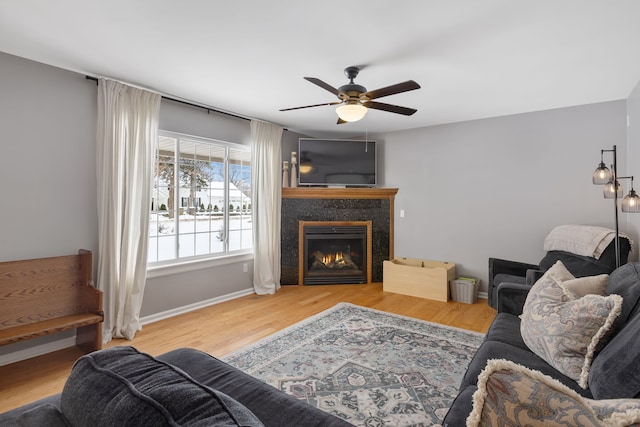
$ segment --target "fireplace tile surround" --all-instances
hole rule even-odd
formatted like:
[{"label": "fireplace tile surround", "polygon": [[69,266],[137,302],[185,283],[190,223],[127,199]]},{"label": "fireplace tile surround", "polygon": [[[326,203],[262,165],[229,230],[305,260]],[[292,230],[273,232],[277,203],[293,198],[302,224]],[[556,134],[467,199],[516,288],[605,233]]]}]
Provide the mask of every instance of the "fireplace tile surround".
[{"label": "fireplace tile surround", "polygon": [[371,282],[382,282],[383,274],[383,261],[393,259],[393,223],[394,199],[398,189],[392,188],[332,188],[299,187],[282,189],[281,232],[281,285],[297,285],[302,283],[299,277],[299,221],[372,221],[372,241]]}]

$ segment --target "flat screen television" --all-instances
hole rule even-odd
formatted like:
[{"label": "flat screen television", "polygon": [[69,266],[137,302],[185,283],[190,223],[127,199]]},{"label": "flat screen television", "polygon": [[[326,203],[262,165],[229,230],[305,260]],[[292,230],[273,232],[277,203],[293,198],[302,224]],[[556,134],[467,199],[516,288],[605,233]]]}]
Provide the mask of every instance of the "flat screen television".
[{"label": "flat screen television", "polygon": [[298,167],[299,185],[303,186],[368,187],[374,187],[377,183],[377,157],[375,141],[299,138]]}]

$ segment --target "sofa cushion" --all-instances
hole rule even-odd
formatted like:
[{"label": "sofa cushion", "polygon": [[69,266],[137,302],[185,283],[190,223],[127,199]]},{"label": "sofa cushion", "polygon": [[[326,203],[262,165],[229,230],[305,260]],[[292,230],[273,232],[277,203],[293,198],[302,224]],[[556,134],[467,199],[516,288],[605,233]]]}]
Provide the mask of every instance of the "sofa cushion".
[{"label": "sofa cushion", "polygon": [[248,408],[268,427],[350,427],[350,423],[336,416],[310,405],[304,400],[298,399],[279,390],[261,380],[255,378],[202,351],[189,348],[180,348],[157,357],[159,359],[179,368],[199,382],[215,389],[221,390]]},{"label": "sofa cushion", "polygon": [[578,255],[562,251],[550,251],[540,260],[540,270],[545,271],[549,269],[559,261],[563,263],[568,270],[576,277],[580,277],[611,273],[615,268],[615,263],[608,263],[590,257]]},{"label": "sofa cushion", "polygon": [[[546,271],[558,261],[562,261],[565,266],[577,277],[589,276],[601,274],[608,274],[616,269],[616,263],[615,244],[613,239],[610,244],[606,247],[598,259],[587,256],[578,255],[560,250],[550,250],[540,262],[540,269]],[[620,259],[620,265],[627,264],[628,256],[631,250],[631,243],[628,238],[622,237],[619,239]]]},{"label": "sofa cushion", "polygon": [[472,410],[472,401],[473,395],[477,388],[474,386],[468,386],[460,390],[454,401],[451,405],[442,423],[442,426],[447,427],[464,426],[467,418]]},{"label": "sofa cushion", "polygon": [[589,378],[589,387],[595,399],[602,399],[640,397],[640,350],[640,341],[637,337],[640,333],[640,313],[630,319],[622,330],[617,333],[596,357],[593,362]]},{"label": "sofa cushion", "polygon": [[601,427],[605,425],[610,426],[626,426],[640,421],[640,400],[632,399],[604,401],[595,401],[583,397],[551,377],[519,365],[511,361],[502,359],[490,360],[478,379],[478,387],[473,396],[473,409],[467,420],[467,426],[493,426],[516,425],[541,426],[562,426],[573,425]]},{"label": "sofa cushion", "polygon": [[495,341],[485,341],[480,347],[470,363],[461,383],[461,388],[477,384],[478,377],[482,371],[486,366],[488,361],[492,359],[507,359],[512,360],[523,366],[539,371],[558,380],[584,397],[592,397],[590,390],[581,388],[575,381],[557,370],[541,358],[528,349],[524,349],[501,342]]},{"label": "sofa cushion", "polygon": [[175,425],[242,426],[262,426],[261,422],[247,409],[225,394],[198,383],[182,371],[130,347],[116,347],[95,352],[81,357],[75,364],[62,392],[60,404],[62,412],[71,425],[91,427],[121,425],[152,426]]},{"label": "sofa cushion", "polygon": [[528,348],[522,338],[520,331],[520,326],[521,322],[520,317],[509,313],[501,313],[499,312],[494,319],[489,328],[485,336],[485,341],[498,341],[517,347],[528,350]]},{"label": "sofa cushion", "polygon": [[63,414],[59,411],[57,407],[50,403],[46,403],[26,411],[19,416],[18,421],[18,425],[22,427],[39,427],[43,426],[52,427],[68,427],[69,425]]},{"label": "sofa cushion", "polygon": [[581,296],[580,288],[597,289],[605,289],[607,276],[588,277],[577,279],[572,276],[559,260],[533,286],[527,297],[521,319],[521,334],[529,349],[558,370],[578,382],[581,387],[587,388],[590,368],[595,353],[606,341],[615,319],[621,313],[622,299],[618,294],[606,296],[591,294]]},{"label": "sofa cushion", "polygon": [[632,315],[637,312],[640,301],[640,263],[629,263],[622,266],[611,273],[605,294],[616,294],[622,296],[623,300],[622,310],[621,314],[617,320],[615,325],[620,326],[627,322]]}]

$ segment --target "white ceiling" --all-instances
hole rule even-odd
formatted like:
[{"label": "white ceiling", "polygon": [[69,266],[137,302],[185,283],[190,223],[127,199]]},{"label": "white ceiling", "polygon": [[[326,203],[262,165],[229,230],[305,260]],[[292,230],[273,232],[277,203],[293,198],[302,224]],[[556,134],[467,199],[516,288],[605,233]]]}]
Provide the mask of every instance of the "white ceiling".
[{"label": "white ceiling", "polygon": [[[229,1],[205,0],[0,0],[0,51],[94,76],[110,77],[176,97],[245,116],[277,123],[291,130],[315,137],[338,137],[390,131],[626,98],[640,79],[640,0],[321,0]],[[335,107],[326,106],[280,113],[278,109],[336,101],[332,94],[302,79],[306,76],[317,77],[335,87],[348,83],[342,69],[353,64],[364,67],[356,81],[370,90],[413,79],[423,87],[418,90],[386,97],[378,101],[419,109],[411,117],[371,110],[361,122],[336,125]]]}]

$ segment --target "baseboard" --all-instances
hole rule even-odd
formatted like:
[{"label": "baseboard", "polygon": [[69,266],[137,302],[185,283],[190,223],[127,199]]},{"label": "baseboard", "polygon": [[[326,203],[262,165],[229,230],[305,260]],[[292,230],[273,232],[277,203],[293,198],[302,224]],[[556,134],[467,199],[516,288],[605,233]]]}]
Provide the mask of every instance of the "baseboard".
[{"label": "baseboard", "polygon": [[[0,366],[7,365],[56,351],[75,346],[75,334],[74,336],[31,347],[2,355],[0,355]],[[144,317],[140,319],[142,325],[148,324],[206,307],[253,294],[254,290],[250,288],[203,301],[169,310]]]},{"label": "baseboard", "polygon": [[488,295],[487,292],[478,292],[478,298],[483,299],[488,299]]},{"label": "baseboard", "polygon": [[38,345],[3,355],[0,356],[0,366],[2,366],[18,362],[24,360],[43,355],[44,354],[75,346],[76,337],[70,337],[47,343]]},{"label": "baseboard", "polygon": [[252,287],[244,290],[238,291],[218,297],[213,298],[184,306],[162,312],[147,316],[142,317],[140,321],[143,326],[152,323],[172,317],[183,314],[203,308],[224,302],[235,299],[255,293]]}]

